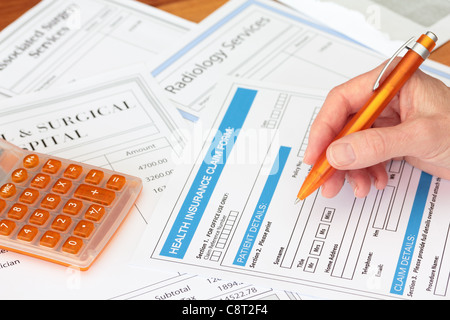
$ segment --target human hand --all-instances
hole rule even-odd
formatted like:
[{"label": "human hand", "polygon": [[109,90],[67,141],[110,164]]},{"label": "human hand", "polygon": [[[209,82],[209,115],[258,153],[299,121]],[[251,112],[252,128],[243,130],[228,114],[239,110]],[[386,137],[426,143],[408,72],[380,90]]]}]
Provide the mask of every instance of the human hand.
[{"label": "human hand", "polygon": [[414,166],[433,175],[450,180],[450,88],[438,80],[418,70],[406,83],[381,114],[370,129],[354,133],[332,142],[349,119],[362,107],[372,94],[372,87],[383,66],[378,67],[331,90],[326,99],[310,130],[309,143],[304,158],[305,164],[313,164],[327,147],[327,159],[332,166],[338,170],[322,185],[322,196],[333,197],[340,191],[345,179],[350,183],[356,197],[365,197],[370,190],[372,178],[376,189],[383,189],[387,184],[386,161],[393,159],[404,159]]}]

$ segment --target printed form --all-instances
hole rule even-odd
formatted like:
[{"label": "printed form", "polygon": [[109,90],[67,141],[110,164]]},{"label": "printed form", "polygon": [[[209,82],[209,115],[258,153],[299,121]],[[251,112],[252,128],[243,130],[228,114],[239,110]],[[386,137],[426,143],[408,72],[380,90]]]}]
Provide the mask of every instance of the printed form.
[{"label": "printed form", "polygon": [[150,66],[158,60],[158,55],[170,48],[195,25],[187,21],[150,6],[134,1],[104,0],[79,0],[75,1],[59,0],[44,0],[0,33],[0,98],[41,90],[55,85],[59,85],[131,65],[144,63]]},{"label": "printed form", "polygon": [[[162,94],[147,77],[125,71],[110,76],[107,86],[104,78],[98,78],[90,90],[82,90],[83,85],[64,90],[66,97],[52,90],[46,95],[9,101],[2,115],[2,128],[0,136],[26,148],[55,154],[140,176],[144,181],[144,190],[134,210],[120,230],[119,234],[88,273],[47,263],[0,249],[0,277],[4,289],[0,293],[3,299],[23,298],[74,299],[227,299],[232,300],[253,298],[300,299],[300,295],[235,281],[224,281],[216,277],[204,278],[176,273],[158,273],[129,267],[129,257],[148,221],[154,205],[166,186],[167,180],[173,172],[174,165],[169,156],[177,154],[182,147],[182,140],[169,141],[179,124],[170,105],[165,112],[159,102]],[[152,7],[134,1],[96,0],[86,1],[44,0],[0,34],[0,98],[8,97],[61,85],[105,71],[142,62],[150,65],[159,60],[158,56],[179,41],[195,25],[189,22]],[[37,111],[43,113],[38,127],[30,116],[28,108],[32,102],[39,104]],[[53,110],[54,104],[44,107],[41,102],[67,100],[67,112],[63,112],[60,105]],[[142,103],[148,102],[148,106],[127,107],[139,95]],[[40,273],[31,283],[27,280],[32,273]],[[127,123],[118,120],[120,115],[126,115]],[[155,102],[155,109],[145,110]],[[148,85],[156,93],[148,93]],[[91,124],[87,133],[84,124]],[[34,126],[39,134],[28,129]],[[113,112],[115,120],[109,123]],[[17,115],[11,108],[18,108]],[[118,100],[108,98],[109,94]],[[69,105],[76,100],[77,105]]]},{"label": "printed form", "polygon": [[[212,51],[210,62],[201,62],[206,76],[202,79],[203,85],[183,87],[183,81],[178,81],[183,89],[184,97],[175,99],[172,93],[164,90],[179,108],[202,117],[205,113],[205,121],[212,123],[217,114],[211,114],[205,106],[213,87],[223,73],[259,79],[328,88],[377,65],[383,59],[369,51],[342,40],[341,36],[313,24],[271,2],[259,1],[232,1],[202,24],[202,29],[179,50],[153,72],[161,83],[172,86],[184,72],[196,71],[194,58],[211,46],[227,41],[224,47],[237,44],[242,50],[233,50],[233,56],[220,48]],[[47,41],[52,42],[52,48],[59,48],[51,34],[45,34],[50,40],[41,38],[42,42],[36,42],[31,38],[44,32],[44,25],[55,31],[57,26],[69,28],[78,37],[84,55],[69,58],[66,65],[61,57],[75,48],[68,37],[60,53],[44,52],[34,63],[14,64],[16,69],[7,76],[14,80],[0,84],[0,93],[6,97],[58,85],[108,69],[113,61],[117,67],[148,59],[147,55],[160,51],[158,43],[169,45],[179,40],[192,25],[180,20],[171,20],[171,16],[150,9],[132,1],[126,2],[109,0],[77,1],[77,8],[85,8],[88,4],[110,9],[94,11],[89,5],[86,14],[71,13],[70,1],[41,1],[46,10],[33,10],[21,20],[29,29],[14,24],[24,35],[15,39],[9,29],[0,35],[0,47],[5,59],[0,56],[0,63],[3,75],[7,69],[12,70],[13,62],[30,57],[28,48],[38,48]],[[0,276],[7,289],[1,292],[4,298],[24,297],[71,298],[164,299],[243,299],[250,298],[299,299],[300,295],[236,281],[219,280],[216,276],[204,278],[183,274],[150,271],[128,267],[129,257],[147,223],[155,203],[150,201],[139,202],[116,238],[87,274],[0,250]],[[162,163],[144,160],[159,158],[159,145],[155,150],[145,149],[151,154],[128,158],[115,152],[127,145],[122,139],[116,145],[106,129],[103,137],[98,130],[90,130],[99,135],[98,139],[74,149],[67,147],[77,135],[66,134],[64,126],[50,131],[65,138],[56,146],[49,140],[26,136],[27,128],[22,132],[16,131],[22,121],[32,121],[18,108],[17,117],[23,116],[17,126],[1,132],[3,138],[16,139],[39,150],[46,151],[141,176],[145,181],[144,190],[151,190],[158,198],[166,185],[165,179],[172,175],[175,165],[162,157]],[[272,30],[270,41],[262,34],[256,42],[247,41],[265,20],[259,13],[271,18],[286,29]],[[129,47],[132,52],[139,51],[143,54],[127,55],[126,59],[103,62],[118,46]],[[353,52],[345,62],[348,68],[339,68],[342,59],[325,62],[318,59],[333,59],[342,54],[343,50]],[[206,68],[219,64],[219,58],[226,55],[222,69],[207,73]],[[269,46],[283,34],[283,30],[289,31],[292,38],[283,38],[290,46],[280,40],[277,46]],[[53,65],[45,57],[48,53],[60,58],[60,66]],[[95,147],[105,136],[112,145],[99,150]],[[30,285],[25,276],[38,271],[41,276]],[[10,111],[2,114],[2,119],[12,119],[14,113]],[[46,109],[48,117],[61,109]],[[163,31],[153,33],[141,32],[149,28]],[[145,36],[157,37],[156,41],[141,40]],[[137,115],[136,124],[146,122]],[[178,149],[174,142],[167,150]],[[88,18],[95,12],[98,20]],[[21,78],[26,86],[17,86]],[[39,11],[48,13],[42,17],[38,15]],[[11,108],[20,106],[11,101]],[[139,7],[139,11],[133,10],[134,5]],[[126,12],[123,19],[119,12]],[[29,74],[35,80],[27,80]],[[251,55],[246,50],[255,50]],[[43,291],[43,287],[53,289]]]},{"label": "printed form", "polygon": [[[307,20],[293,11],[272,1],[256,0],[235,0],[227,3],[199,24],[169,56],[154,69],[152,73],[169,97],[184,114],[185,118],[195,121],[203,118],[208,111],[208,101],[213,88],[222,76],[227,75],[298,86],[303,86],[327,90],[360,74],[370,70],[382,63],[386,58],[364,47],[331,29]],[[427,71],[432,72],[450,81],[450,71],[442,73],[434,67],[428,67]]]},{"label": "printed form", "polygon": [[[21,298],[102,298],[124,293],[127,287],[139,288],[145,276],[137,277],[138,270],[130,269],[127,265],[130,247],[136,242],[136,234],[145,227],[152,207],[159,197],[159,188],[164,188],[168,176],[174,168],[171,157],[180,153],[185,143],[180,133],[181,118],[174,108],[169,109],[158,85],[149,77],[136,69],[129,69],[87,81],[81,81],[63,89],[51,90],[4,100],[0,112],[1,125],[0,134],[2,138],[28,150],[34,150],[84,162],[141,177],[146,186],[137,201],[136,206],[110,244],[88,272],[82,272],[4,250],[0,251],[0,276],[2,287],[0,294],[4,299]],[[112,280],[116,285],[105,288],[101,284]],[[157,181],[149,178],[162,175]]]},{"label": "printed form", "polygon": [[295,205],[296,195],[310,167],[302,163],[310,126],[321,106],[325,96],[323,92],[231,78],[219,86],[208,107],[214,115],[210,121],[204,121],[204,131],[211,131],[195,151],[186,154],[155,212],[136,254],[136,263],[143,266],[158,267],[241,280],[321,298],[354,298],[447,299],[450,273],[450,217],[448,213],[450,181],[433,177],[402,162],[393,161],[388,164],[389,184],[384,190],[373,189],[366,198],[355,198],[350,186],[346,185],[336,198],[326,199],[317,191],[305,200]]},{"label": "printed form", "polygon": [[231,300],[251,298],[300,299],[300,295],[235,281],[226,281],[213,277],[203,278],[185,274],[151,271],[130,266],[130,259],[146,226],[155,206],[175,168],[176,160],[187,142],[182,134],[184,122],[174,107],[168,102],[157,83],[151,78],[145,68],[131,68],[104,75],[88,81],[80,81],[68,87],[47,90],[29,95],[4,100],[0,113],[0,137],[26,149],[47,153],[88,163],[142,177],[144,188],[135,206],[116,235],[88,272],[83,272],[0,249],[0,280],[2,284],[1,299],[135,299],[227,299]]},{"label": "printed form", "polygon": [[[214,109],[210,95],[218,80],[224,75],[229,75],[260,80],[325,89],[326,90],[381,63],[384,58],[359,46],[329,29],[316,25],[272,2],[251,0],[229,2],[200,24],[184,44],[154,70],[153,74],[171,99],[179,109],[185,111],[185,117],[195,121],[201,118],[191,141],[203,141],[202,134],[208,131],[216,118],[218,109]],[[147,235],[138,254],[147,266],[149,256],[152,261],[171,260],[182,264],[182,270],[187,270],[186,265],[201,265],[210,258],[215,273],[226,256],[214,249],[214,238],[222,251],[230,245],[228,241],[243,211],[235,210],[219,213],[222,201],[228,202],[227,190],[217,197],[216,207],[211,209],[214,217],[202,218],[201,222],[207,225],[207,230],[195,231],[194,241],[198,241],[195,246],[189,245],[191,257],[179,260],[159,255],[163,239],[171,231],[174,237],[176,228],[170,229],[185,193],[181,194],[181,190],[168,191],[174,199],[179,199],[176,204],[168,200],[159,208],[165,213],[167,226],[151,228],[160,239],[153,241],[148,240],[153,236]],[[277,265],[285,267],[300,261],[295,261],[296,247],[303,219],[310,220],[303,214],[295,230],[291,230],[292,240],[275,247],[270,264],[278,260]],[[292,286],[290,279],[284,278],[279,282],[264,281],[264,285],[279,287],[323,297],[323,291],[316,292],[310,287],[303,287],[297,283]],[[450,79],[448,69],[432,62],[422,68],[448,83]],[[299,173],[301,165],[301,151],[296,164],[297,175],[290,192],[298,191],[302,177]],[[249,278],[249,283],[258,283],[266,278],[272,278],[275,273],[259,273],[257,278]],[[402,297],[381,289],[374,297]],[[193,160],[198,156],[195,147],[184,150]],[[191,183],[185,175],[175,183],[187,187]],[[404,164],[393,163],[394,171],[403,172]],[[194,267],[192,273],[205,273],[209,270]],[[385,205],[387,200],[381,201],[381,195],[376,195],[377,203]],[[346,234],[348,240],[355,225],[351,225]],[[340,257],[341,264],[345,256],[343,245]],[[298,139],[304,145],[306,141],[301,134]],[[316,95],[321,102],[324,96],[322,92]],[[286,148],[282,148],[280,154],[286,156]],[[380,277],[371,277],[375,285]],[[288,216],[297,220],[298,213]],[[231,274],[223,275],[232,279],[237,278]],[[348,278],[347,273],[342,272],[342,279]],[[289,198],[288,203],[292,203],[295,195]],[[256,253],[252,253],[251,262],[258,254]],[[340,291],[333,290],[332,298]],[[390,188],[384,199],[389,199]],[[306,265],[307,256],[300,265]],[[175,264],[174,269],[180,268],[180,264]],[[398,179],[399,174],[390,176]],[[307,263],[312,269],[315,264]],[[233,265],[232,269],[236,271],[237,266]],[[334,275],[340,274],[337,268]],[[269,128],[273,122],[268,120]],[[321,107],[319,101],[315,107]],[[306,206],[303,212],[309,212]],[[228,259],[236,258],[232,254]],[[314,255],[309,262],[314,262]],[[378,222],[384,218],[380,215]],[[189,167],[186,172],[195,168]],[[249,228],[241,224],[241,228]],[[152,249],[158,244],[157,250]],[[163,262],[163,268],[168,268]]]}]

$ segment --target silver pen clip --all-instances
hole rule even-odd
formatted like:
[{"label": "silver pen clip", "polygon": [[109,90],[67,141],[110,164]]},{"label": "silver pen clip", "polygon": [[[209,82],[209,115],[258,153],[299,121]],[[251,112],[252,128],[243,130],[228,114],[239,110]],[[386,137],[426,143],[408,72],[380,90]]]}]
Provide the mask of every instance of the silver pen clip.
[{"label": "silver pen clip", "polygon": [[416,38],[412,37],[404,43],[394,54],[382,70],[377,79],[373,87],[373,91],[374,91],[379,87],[380,83],[380,81],[384,73],[396,57],[400,54],[403,49],[408,48],[406,49],[411,49],[415,41],[413,40]]}]

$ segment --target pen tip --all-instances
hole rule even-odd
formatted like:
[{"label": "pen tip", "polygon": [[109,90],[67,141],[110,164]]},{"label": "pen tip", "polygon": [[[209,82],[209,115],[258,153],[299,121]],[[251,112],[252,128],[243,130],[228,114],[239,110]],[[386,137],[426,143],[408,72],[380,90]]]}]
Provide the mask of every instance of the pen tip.
[{"label": "pen tip", "polygon": [[294,203],[294,205],[298,204],[300,201],[299,197],[298,199],[297,197]]}]

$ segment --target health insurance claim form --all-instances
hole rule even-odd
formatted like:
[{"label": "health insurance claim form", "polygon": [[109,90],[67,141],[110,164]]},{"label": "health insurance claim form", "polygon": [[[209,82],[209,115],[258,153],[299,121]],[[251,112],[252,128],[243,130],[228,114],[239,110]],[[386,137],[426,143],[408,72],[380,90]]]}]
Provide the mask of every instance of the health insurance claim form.
[{"label": "health insurance claim form", "polygon": [[[316,193],[297,207],[292,204],[308,169],[301,164],[309,127],[320,107],[326,93],[260,84],[250,84],[236,79],[237,84],[225,85],[214,98],[208,97],[221,73],[327,89],[382,62],[379,56],[318,27],[272,3],[260,1],[234,1],[226,6],[180,50],[153,72],[158,81],[180,108],[199,118],[198,146],[192,146],[158,208],[136,254],[136,263],[143,266],[170,268],[205,274],[215,273],[231,279],[235,278],[321,297],[426,298],[446,297],[449,273],[447,245],[449,221],[445,214],[449,204],[442,194],[448,193],[448,183],[419,172],[401,162],[389,163],[390,184],[385,190],[371,193],[366,199],[355,199],[347,186],[337,199],[326,200]],[[430,69],[448,84],[450,79],[448,69],[434,66]],[[209,140],[201,135],[211,131]],[[272,168],[274,175],[267,175]]]},{"label": "health insurance claim form", "polygon": [[322,298],[394,298],[447,299],[450,270],[450,217],[448,213],[450,181],[433,177],[402,162],[390,162],[387,166],[389,177],[388,186],[383,190],[372,189],[366,198],[355,198],[351,187],[347,183],[338,196],[332,199],[323,198],[318,191],[298,204],[294,204],[298,190],[309,169],[302,161],[310,127],[326,95],[322,92],[234,78],[227,83],[220,84],[208,107],[219,111],[217,117],[211,117],[213,122],[209,136],[182,161],[156,210],[137,251],[137,264],[207,275],[215,274],[225,279],[235,279]]}]

